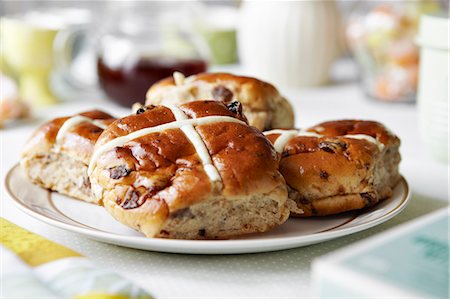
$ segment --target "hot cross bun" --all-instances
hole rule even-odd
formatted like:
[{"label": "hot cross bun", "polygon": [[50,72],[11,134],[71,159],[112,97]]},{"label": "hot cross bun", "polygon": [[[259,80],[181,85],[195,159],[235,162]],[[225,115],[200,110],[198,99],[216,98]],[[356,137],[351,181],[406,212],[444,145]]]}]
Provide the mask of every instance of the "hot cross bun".
[{"label": "hot cross bun", "polygon": [[398,167],[400,160],[399,148],[400,144],[400,139],[381,124],[373,121],[347,120],[340,120],[321,123],[306,130],[272,130],[264,133],[273,143],[275,148],[282,156],[280,163],[280,171],[283,175],[289,187],[289,197],[297,203],[297,207],[305,212],[300,216],[318,216],[334,214],[369,207],[390,196],[393,189],[400,179]]},{"label": "hot cross bun", "polygon": [[218,239],[256,232],[264,232],[286,221],[290,211],[287,205],[287,186],[278,170],[279,156],[265,136],[255,128],[248,125],[239,103],[226,104],[216,101],[195,101],[176,106],[147,106],[139,108],[135,114],[117,120],[106,129],[97,142],[89,169],[89,174],[96,196],[111,215],[119,221],[151,237],[194,239]]}]

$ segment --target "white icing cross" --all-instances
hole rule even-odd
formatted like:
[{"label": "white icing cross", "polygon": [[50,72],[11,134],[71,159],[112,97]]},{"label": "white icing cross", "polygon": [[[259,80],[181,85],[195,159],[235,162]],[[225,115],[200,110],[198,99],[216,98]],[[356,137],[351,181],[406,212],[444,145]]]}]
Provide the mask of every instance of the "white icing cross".
[{"label": "white icing cross", "polygon": [[[193,145],[196,151],[202,162],[204,169],[210,180],[214,182],[221,181],[220,175],[217,169],[212,162],[209,152],[204,142],[201,137],[192,124],[187,124],[180,128]],[[170,109],[175,117],[176,121],[183,120],[187,120],[188,116],[179,108],[175,106],[165,106]]]},{"label": "white icing cross", "polygon": [[88,170],[88,174],[91,175],[93,171],[94,164],[99,157],[106,152],[123,145],[130,141],[144,136],[149,134],[161,132],[172,129],[181,129],[186,136],[192,143],[200,158],[204,167],[206,173],[211,181],[221,181],[221,178],[217,170],[213,164],[208,151],[204,143],[194,126],[211,124],[221,122],[231,122],[243,124],[247,124],[246,123],[238,119],[228,116],[209,116],[198,118],[190,119],[177,107],[172,106],[168,107],[176,118],[176,121],[138,130],[123,136],[112,139],[95,150],[91,159]]},{"label": "white icing cross", "polygon": [[173,77],[175,84],[175,85],[180,86],[178,85],[183,85],[186,77],[181,72],[177,72],[177,71],[173,73]]},{"label": "white icing cross", "polygon": [[323,136],[315,133],[299,130],[282,130],[276,129],[269,131],[263,132],[264,135],[275,134],[280,134],[280,135],[276,140],[274,143],[274,147],[276,151],[281,153],[284,149],[285,145],[292,139],[298,136],[302,136],[315,137],[319,138]]},{"label": "white icing cross", "polygon": [[59,130],[57,135],[56,138],[56,142],[59,143],[71,128],[79,124],[84,122],[88,122],[102,129],[106,129],[107,125],[103,124],[101,121],[84,116],[80,115],[76,115],[66,120]]},{"label": "white icing cross", "polygon": [[[276,139],[274,143],[274,147],[277,152],[281,153],[288,142],[292,139],[300,136],[321,138],[327,136],[302,130],[284,130],[276,129],[268,131],[262,133],[265,135],[274,134],[280,134],[280,136]],[[348,134],[349,135],[337,136],[335,137],[340,137],[358,139],[362,139],[370,142],[376,144],[380,151],[382,151],[385,145],[383,144],[371,136],[363,134],[356,134],[352,135]]]}]

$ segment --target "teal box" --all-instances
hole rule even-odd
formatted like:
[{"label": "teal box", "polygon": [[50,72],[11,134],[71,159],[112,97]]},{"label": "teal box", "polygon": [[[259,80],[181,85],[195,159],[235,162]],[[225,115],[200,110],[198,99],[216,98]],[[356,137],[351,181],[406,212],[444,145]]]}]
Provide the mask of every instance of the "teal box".
[{"label": "teal box", "polygon": [[388,297],[419,298],[449,298],[449,214],[448,209],[443,209],[351,246],[335,253],[320,258],[313,263],[313,285],[314,295],[321,298],[339,297],[344,298],[384,298]]}]

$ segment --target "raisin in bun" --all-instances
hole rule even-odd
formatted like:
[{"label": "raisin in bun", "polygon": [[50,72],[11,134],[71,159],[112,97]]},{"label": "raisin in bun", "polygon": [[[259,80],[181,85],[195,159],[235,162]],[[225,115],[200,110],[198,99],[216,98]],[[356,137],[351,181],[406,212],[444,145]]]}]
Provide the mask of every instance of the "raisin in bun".
[{"label": "raisin in bun", "polygon": [[204,73],[191,76],[186,78],[180,73],[175,72],[173,76],[165,79],[153,85],[147,93],[147,99],[146,104],[161,105],[172,104],[179,105],[191,101],[211,99],[224,102],[226,104],[234,100],[241,102],[243,106],[243,112],[248,117],[249,124],[261,130],[267,130],[275,128],[292,128],[294,124],[294,114],[290,103],[279,93],[275,87],[270,84],[254,78],[238,76],[224,73]]},{"label": "raisin in bun", "polygon": [[87,170],[94,147],[96,141],[105,128],[114,120],[111,115],[97,110],[86,112],[70,117],[57,118],[46,123],[39,128],[28,141],[22,153],[21,164],[27,175],[32,182],[45,188],[89,202],[96,202],[91,191],[91,185],[87,174]]},{"label": "raisin in bun", "polygon": [[122,223],[144,233],[148,237],[156,237],[190,239],[208,239],[225,238],[255,232],[263,232],[284,222],[290,213],[286,206],[287,190],[284,180],[278,170],[279,156],[262,133],[247,124],[241,112],[240,104],[235,102],[228,105],[215,101],[196,101],[177,106],[147,106],[139,108],[136,113],[118,120],[108,127],[98,140],[89,169],[89,174],[97,197],[112,216]]},{"label": "raisin in bun", "polygon": [[317,216],[334,214],[372,206],[381,200],[390,197],[393,189],[400,179],[398,167],[400,160],[399,148],[400,140],[380,123],[371,121],[345,120],[321,123],[304,131],[294,130],[273,130],[264,133],[273,143],[277,151],[281,153],[280,169],[289,187],[289,196],[304,212],[301,216]]}]

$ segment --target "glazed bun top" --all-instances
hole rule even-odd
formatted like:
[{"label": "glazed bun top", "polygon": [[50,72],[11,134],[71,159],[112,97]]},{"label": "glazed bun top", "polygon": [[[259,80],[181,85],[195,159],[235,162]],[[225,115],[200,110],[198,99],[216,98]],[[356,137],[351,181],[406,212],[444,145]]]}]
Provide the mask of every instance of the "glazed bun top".
[{"label": "glazed bun top", "polygon": [[281,167],[284,171],[285,179],[292,185],[300,188],[306,174],[296,171],[286,171],[286,165],[300,165],[304,169],[319,169],[321,164],[326,164],[329,173],[354,174],[365,169],[370,168],[374,161],[387,150],[394,148],[398,148],[400,142],[399,138],[392,133],[383,125],[377,122],[360,120],[339,120],[321,123],[305,130],[273,130],[264,132],[268,139],[273,143],[276,150],[281,154],[282,158]]},{"label": "glazed bun top", "polygon": [[[279,152],[282,153],[289,149],[297,148],[296,151],[305,152],[315,151],[320,149],[318,140],[332,140],[338,138],[353,144],[360,144],[367,147],[372,148],[376,151],[381,152],[388,146],[400,144],[400,139],[389,130],[382,124],[374,121],[358,120],[338,120],[332,121],[324,122],[304,130],[280,130],[278,129],[266,131],[264,133],[274,145],[275,149]],[[312,142],[317,145],[312,148],[306,145]],[[300,149],[298,144],[302,144]]]},{"label": "glazed bun top", "polygon": [[[279,156],[262,133],[247,124],[239,103],[234,101],[227,105],[216,101],[196,101],[177,106],[146,106],[141,108],[134,114],[115,121],[103,133],[98,140],[89,169],[89,173],[93,184],[97,185],[96,196],[102,198],[107,191],[116,194],[120,188],[132,185],[139,190],[140,195],[133,204],[135,208],[148,198],[165,200],[171,211],[185,208],[194,203],[210,197],[219,195],[228,197],[247,196],[269,192],[284,183],[278,169]],[[125,209],[131,203],[122,201],[120,205]]]},{"label": "glazed bun top", "polygon": [[248,118],[250,125],[254,126],[260,130],[265,130],[275,128],[292,128],[294,124],[294,114],[291,106],[287,100],[282,96],[274,86],[266,82],[253,78],[240,76],[224,73],[204,73],[191,76],[186,78],[181,73],[174,73],[174,76],[169,77],[153,85],[147,93],[147,99],[146,104],[181,104],[192,101],[211,99],[223,102],[227,104],[234,100],[236,100],[242,103],[244,113]]},{"label": "glazed bun top", "polygon": [[329,121],[321,123],[308,129],[308,131],[327,136],[333,137],[337,136],[354,135],[367,135],[375,139],[379,142],[386,146],[399,142],[399,138],[388,129],[384,125],[380,123],[375,121],[357,120],[340,120],[336,121]]},{"label": "glazed bun top", "polygon": [[[361,190],[361,185],[368,189],[375,180],[372,176],[376,169],[382,169],[381,163],[397,165],[401,159],[398,150],[401,140],[379,122],[358,120],[339,120],[321,123],[305,130],[275,130],[264,132],[281,156],[280,169],[288,185],[299,192],[307,199],[312,200],[337,195],[370,192],[365,189]],[[388,156],[387,160],[382,158]]]},{"label": "glazed bun top", "polygon": [[44,124],[34,132],[31,138],[27,142],[21,156],[28,156],[51,151],[63,151],[67,154],[73,156],[87,164],[88,164],[96,142],[98,138],[106,127],[115,120],[112,116],[99,110],[92,110],[69,117],[63,117],[54,119]]}]

